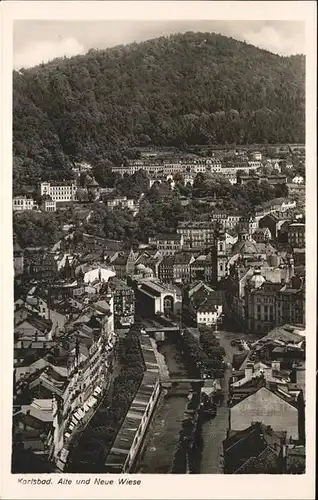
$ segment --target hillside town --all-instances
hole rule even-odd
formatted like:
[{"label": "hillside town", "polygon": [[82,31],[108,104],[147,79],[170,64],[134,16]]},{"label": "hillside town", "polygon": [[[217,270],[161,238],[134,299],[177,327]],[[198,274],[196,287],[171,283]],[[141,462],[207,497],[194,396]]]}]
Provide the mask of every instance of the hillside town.
[{"label": "hillside town", "polygon": [[180,152],[173,148],[137,147],[129,159],[108,168],[106,181],[96,166],[74,161],[68,179],[44,179],[13,194],[14,324],[14,371],[12,472],[120,473],[295,474],[305,473],[306,342],[305,303],[306,290],[305,146],[284,144],[271,147],[253,146]]}]

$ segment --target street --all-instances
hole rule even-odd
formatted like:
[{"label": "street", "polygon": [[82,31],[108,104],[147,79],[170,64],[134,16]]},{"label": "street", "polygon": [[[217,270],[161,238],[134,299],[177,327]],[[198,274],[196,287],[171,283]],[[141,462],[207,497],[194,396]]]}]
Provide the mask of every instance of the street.
[{"label": "street", "polygon": [[[229,409],[227,404],[228,400],[228,385],[232,370],[231,366],[226,368],[222,382],[222,388],[224,395],[224,400],[221,406],[217,408],[217,413],[216,417],[205,422],[202,427],[203,449],[202,453],[200,474],[223,474],[222,463],[223,441],[226,437],[229,423]],[[240,351],[235,347],[231,346],[231,341],[235,338],[242,338],[243,334],[218,330],[216,334],[219,338],[220,345],[225,349],[226,354],[224,359],[226,363],[231,363],[234,354]]]}]

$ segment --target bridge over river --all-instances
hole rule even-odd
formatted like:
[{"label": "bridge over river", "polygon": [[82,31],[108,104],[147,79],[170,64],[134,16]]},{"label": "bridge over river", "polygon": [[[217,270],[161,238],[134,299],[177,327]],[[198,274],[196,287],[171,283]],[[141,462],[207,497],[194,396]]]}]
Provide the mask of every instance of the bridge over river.
[{"label": "bridge over river", "polygon": [[199,378],[201,379],[181,378],[170,378],[170,382],[173,384],[180,383],[190,383],[188,384],[197,383],[205,383],[206,381],[206,380]]}]

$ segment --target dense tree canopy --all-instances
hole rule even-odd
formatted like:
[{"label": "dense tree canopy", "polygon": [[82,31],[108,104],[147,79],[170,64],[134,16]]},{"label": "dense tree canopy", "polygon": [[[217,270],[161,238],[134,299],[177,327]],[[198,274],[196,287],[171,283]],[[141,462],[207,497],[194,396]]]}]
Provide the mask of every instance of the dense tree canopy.
[{"label": "dense tree canopy", "polygon": [[116,164],[123,162],[125,147],[148,145],[174,145],[181,148],[189,144],[223,144],[304,142],[305,130],[305,95],[304,82],[305,62],[303,56],[282,57],[236,40],[212,33],[195,33],[191,32],[104,50],[91,50],[87,55],[61,59],[26,70],[14,71],[13,78],[14,183],[18,185],[37,183],[40,178],[67,178],[72,161],[102,162],[107,159]]}]

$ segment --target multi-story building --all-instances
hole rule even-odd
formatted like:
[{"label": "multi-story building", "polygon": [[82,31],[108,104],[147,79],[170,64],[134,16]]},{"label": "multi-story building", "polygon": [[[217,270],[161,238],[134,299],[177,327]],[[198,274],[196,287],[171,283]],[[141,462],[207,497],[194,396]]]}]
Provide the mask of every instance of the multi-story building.
[{"label": "multi-story building", "polygon": [[212,291],[207,297],[198,307],[196,313],[197,325],[204,325],[209,326],[216,325],[221,318],[222,313],[223,309],[222,299],[221,295],[217,292]]},{"label": "multi-story building", "polygon": [[271,240],[271,234],[270,230],[266,227],[264,228],[258,228],[252,235],[253,240],[257,243],[263,243],[267,242]]},{"label": "multi-story building", "polygon": [[149,245],[155,246],[160,252],[163,256],[173,255],[181,250],[183,245],[183,238],[182,234],[169,233],[161,235],[157,235],[149,238]]},{"label": "multi-story building", "polygon": [[220,159],[211,157],[207,161],[207,172],[212,173],[221,173],[222,171],[222,163]]},{"label": "multi-story building", "polygon": [[276,325],[275,309],[275,296],[282,287],[281,283],[268,283],[262,275],[260,270],[255,270],[254,274],[245,289],[245,307],[247,328],[251,332],[259,333],[260,332],[267,332]]},{"label": "multi-story building", "polygon": [[56,201],[51,199],[46,199],[42,201],[42,203],[41,207],[43,211],[48,212],[55,212],[56,210]]},{"label": "multi-story building", "polygon": [[295,176],[292,180],[293,183],[296,184],[303,184],[304,182],[304,178],[301,176]]},{"label": "multi-story building", "polygon": [[122,175],[125,173],[132,175],[141,169],[147,172],[151,176],[157,176],[158,174],[165,175],[173,175],[177,173],[190,173],[195,174],[200,173],[221,172],[221,163],[219,159],[215,158],[203,159],[199,157],[191,158],[184,158],[176,156],[171,158],[147,158],[136,160],[128,160],[127,164],[119,167],[113,167],[112,170]]},{"label": "multi-story building", "polygon": [[185,173],[183,177],[184,183],[185,186],[189,184],[192,186],[193,186],[195,177],[193,174],[189,173]]},{"label": "multi-story building", "polygon": [[33,199],[26,196],[17,196],[13,198],[13,211],[18,211],[33,210],[35,203]]},{"label": "multi-story building", "polygon": [[241,431],[248,428],[252,423],[259,422],[271,427],[275,431],[281,431],[286,432],[288,441],[289,440],[298,442],[303,436],[304,432],[304,425],[302,417],[304,404],[301,391],[294,395],[288,393],[275,387],[272,387],[264,382],[262,386],[257,388],[248,396],[237,402],[234,402],[230,407],[230,415],[229,422],[230,430],[235,431]]},{"label": "multi-story building", "polygon": [[288,323],[301,325],[305,325],[305,292],[302,279],[292,275],[289,282],[279,282],[275,283],[266,281],[262,275],[260,270],[255,270],[254,274],[245,288],[245,309],[247,329],[252,332],[266,332],[275,326],[283,325]]},{"label": "multi-story building", "polygon": [[111,261],[111,264],[115,271],[117,277],[121,279],[133,274],[136,260],[136,256],[132,250],[128,253],[127,251],[127,253],[123,252],[118,254],[115,259]]},{"label": "multi-story building", "polygon": [[244,231],[248,233],[249,234],[253,234],[259,226],[259,222],[255,217],[251,216],[245,216],[247,217],[242,217],[240,218],[238,224],[237,222],[238,231]]},{"label": "multi-story building", "polygon": [[286,176],[277,174],[278,175],[240,175],[238,178],[238,183],[242,185],[244,185],[252,181],[259,183],[263,182],[267,182],[272,185],[286,184],[287,182],[287,178]]},{"label": "multi-story building", "polygon": [[218,222],[224,229],[227,225],[228,217],[228,215],[226,211],[220,211],[216,210],[212,212],[211,217],[211,218],[213,222]]},{"label": "multi-story building", "polygon": [[292,247],[293,248],[304,248],[305,246],[305,224],[303,223],[291,223],[288,229],[288,242]]},{"label": "multi-story building", "polygon": [[180,283],[189,283],[191,280],[191,265],[195,259],[193,255],[189,252],[181,252],[175,254],[174,259],[173,267],[174,275],[174,281]]},{"label": "multi-story building", "polygon": [[114,320],[116,328],[120,328],[130,326],[134,323],[135,307],[135,294],[134,290],[123,281],[115,278],[113,278],[110,283],[110,286],[113,291],[114,303]]},{"label": "multi-story building", "polygon": [[212,281],[213,273],[213,263],[211,253],[207,254],[203,254],[196,257],[194,261],[190,264],[191,270],[191,278],[195,280],[202,280],[208,283]]},{"label": "multi-story building", "polygon": [[177,233],[183,237],[183,244],[184,248],[202,248],[209,247],[213,243],[214,239],[214,234],[215,224],[210,221],[188,221],[184,222],[181,222],[178,224]]},{"label": "multi-story building", "polygon": [[248,161],[248,166],[249,168],[254,170],[254,169],[256,170],[262,166],[262,165],[261,161],[253,160],[252,161]]},{"label": "multi-story building", "polygon": [[172,283],[174,280],[174,257],[172,256],[165,256],[161,261],[158,266],[158,278],[164,283]]},{"label": "multi-story building", "polygon": [[286,218],[282,218],[278,215],[275,213],[270,213],[259,219],[259,227],[262,228],[267,228],[270,230],[272,238],[274,239],[278,238],[280,231],[281,228],[286,221]]},{"label": "multi-story building", "polygon": [[125,196],[120,196],[122,197],[117,197],[110,199],[107,200],[107,207],[111,209],[116,208],[114,207],[127,208],[133,211],[136,209],[137,205],[136,201],[133,199],[129,199]]},{"label": "multi-story building", "polygon": [[76,193],[77,189],[76,183],[72,181],[68,181],[58,182],[52,181],[50,182],[41,182],[40,188],[41,190],[41,196],[49,195],[53,201],[58,202],[63,202],[74,201],[76,197]]},{"label": "multi-story building", "polygon": [[259,151],[255,151],[251,153],[251,158],[252,156],[253,160],[257,161],[261,161],[262,159],[262,153]]},{"label": "multi-story building", "polygon": [[[232,263],[232,256],[228,262],[229,268],[229,275],[226,281],[225,304],[227,309],[226,313],[232,316],[245,330],[250,324],[250,331],[256,331],[258,327],[262,333],[265,329],[266,322],[270,325],[276,322],[275,313],[275,297],[277,293],[282,287],[284,283],[289,283],[293,276],[294,272],[294,266],[293,259],[288,256],[284,258],[276,254],[267,255],[266,262],[260,254],[261,259],[258,258],[257,253],[249,254],[244,252],[245,264],[239,261]],[[256,243],[251,250],[257,252]],[[273,305],[272,310],[267,306]],[[252,265],[247,265],[249,260]]]},{"label": "multi-story building", "polygon": [[258,227],[256,222],[253,217],[248,217],[241,212],[232,212],[228,213],[225,211],[213,211],[211,217],[213,221],[217,221],[222,227],[224,229],[238,229],[240,222],[242,229],[250,230],[253,227]]},{"label": "multi-story building", "polygon": [[291,285],[284,284],[275,297],[275,302],[276,324],[279,325],[289,324],[298,325],[305,325],[305,318],[306,314],[305,305],[305,288],[303,284],[303,280],[295,276],[291,281]]},{"label": "multi-story building", "polygon": [[[50,451],[50,459],[55,463],[59,470],[63,471],[67,463],[71,443],[75,434],[81,431],[94,412],[99,400],[107,389],[109,385],[115,339],[114,330],[113,301],[112,296],[107,296],[106,300],[102,300],[93,304],[93,308],[89,308],[74,326],[75,330],[69,337],[70,352],[68,366],[68,383],[61,396],[56,396],[53,401],[53,431],[49,434],[47,443]],[[91,326],[90,320],[93,316],[95,326]]]}]

